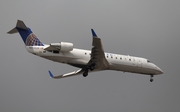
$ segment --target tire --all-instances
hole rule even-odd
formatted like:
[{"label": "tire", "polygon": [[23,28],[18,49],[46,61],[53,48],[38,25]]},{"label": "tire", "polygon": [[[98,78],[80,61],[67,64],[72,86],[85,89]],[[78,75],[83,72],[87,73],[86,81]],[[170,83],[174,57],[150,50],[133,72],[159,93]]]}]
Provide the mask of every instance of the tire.
[{"label": "tire", "polygon": [[153,79],[150,79],[150,82],[153,82]]},{"label": "tire", "polygon": [[85,77],[87,77],[88,73],[86,72],[84,72],[83,75]]},{"label": "tire", "polygon": [[90,66],[89,70],[90,69],[92,72],[95,68],[95,66]]}]

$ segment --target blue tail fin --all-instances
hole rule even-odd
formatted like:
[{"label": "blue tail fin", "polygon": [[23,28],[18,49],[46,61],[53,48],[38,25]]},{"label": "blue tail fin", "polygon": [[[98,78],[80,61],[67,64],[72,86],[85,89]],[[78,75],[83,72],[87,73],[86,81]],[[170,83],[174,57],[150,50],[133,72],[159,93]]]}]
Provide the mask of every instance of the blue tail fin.
[{"label": "blue tail fin", "polygon": [[12,34],[19,32],[19,33],[22,38],[22,39],[24,42],[26,46],[45,46],[43,44],[36,36],[31,30],[30,28],[26,27],[26,26],[23,21],[19,20],[18,20],[15,28],[14,28],[7,33]]}]

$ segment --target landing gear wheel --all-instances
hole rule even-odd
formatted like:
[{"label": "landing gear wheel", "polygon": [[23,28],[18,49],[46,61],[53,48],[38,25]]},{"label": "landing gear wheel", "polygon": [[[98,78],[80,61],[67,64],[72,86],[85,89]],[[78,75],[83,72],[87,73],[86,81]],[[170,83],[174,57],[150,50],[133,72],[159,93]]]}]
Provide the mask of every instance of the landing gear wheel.
[{"label": "landing gear wheel", "polygon": [[84,72],[83,75],[85,77],[89,76],[88,75],[88,72]]},{"label": "landing gear wheel", "polygon": [[92,71],[95,69],[95,63],[94,63],[88,68]]},{"label": "landing gear wheel", "polygon": [[150,82],[153,82],[153,79],[150,79]]},{"label": "landing gear wheel", "polygon": [[88,69],[84,71],[83,76],[86,77],[88,76]]},{"label": "landing gear wheel", "polygon": [[95,68],[95,66],[90,66],[89,70],[90,69],[92,72]]},{"label": "landing gear wheel", "polygon": [[150,82],[153,82],[154,81],[153,78],[155,76],[151,75]]}]

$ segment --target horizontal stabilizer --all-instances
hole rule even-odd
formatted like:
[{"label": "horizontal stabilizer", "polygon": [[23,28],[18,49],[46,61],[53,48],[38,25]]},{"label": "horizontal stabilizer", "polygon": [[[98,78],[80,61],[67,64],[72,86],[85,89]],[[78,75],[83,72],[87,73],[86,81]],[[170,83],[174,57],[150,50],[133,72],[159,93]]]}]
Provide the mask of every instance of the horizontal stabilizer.
[{"label": "horizontal stabilizer", "polygon": [[14,28],[8,32],[6,33],[10,34],[13,34],[18,32],[19,31],[15,28]]},{"label": "horizontal stabilizer", "polygon": [[11,34],[13,34],[18,32],[17,28],[21,29],[26,30],[28,29],[24,23],[23,21],[19,20],[17,20],[17,22],[16,27],[11,30],[8,32],[6,33]]}]

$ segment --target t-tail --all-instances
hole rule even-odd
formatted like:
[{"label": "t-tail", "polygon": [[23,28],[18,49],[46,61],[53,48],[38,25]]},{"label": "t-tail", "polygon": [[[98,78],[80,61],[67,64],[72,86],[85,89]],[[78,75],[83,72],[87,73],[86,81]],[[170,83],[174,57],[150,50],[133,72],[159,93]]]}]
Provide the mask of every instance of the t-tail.
[{"label": "t-tail", "polygon": [[26,46],[45,46],[43,44],[36,36],[31,30],[30,28],[26,27],[26,26],[23,21],[19,20],[17,20],[17,22],[16,27],[11,30],[8,32],[6,33],[11,34],[13,34],[19,32],[19,33],[22,38],[22,39]]}]

